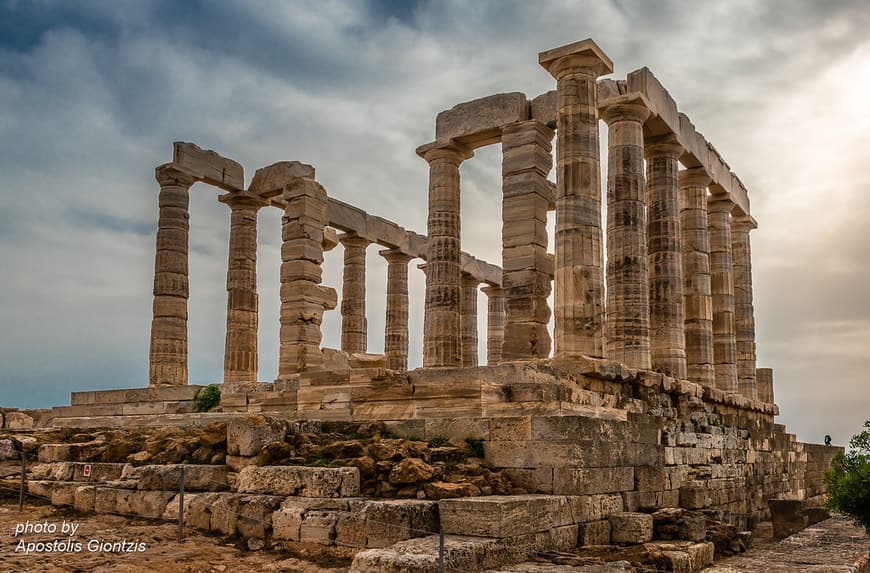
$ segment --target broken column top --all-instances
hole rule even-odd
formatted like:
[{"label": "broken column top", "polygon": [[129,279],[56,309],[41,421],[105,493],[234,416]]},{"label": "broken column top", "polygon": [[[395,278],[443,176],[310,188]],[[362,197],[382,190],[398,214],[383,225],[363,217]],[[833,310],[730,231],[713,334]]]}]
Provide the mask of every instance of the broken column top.
[{"label": "broken column top", "polygon": [[249,187],[250,192],[265,198],[280,196],[283,192],[284,187],[294,179],[299,178],[314,179],[316,170],[310,165],[295,161],[281,161],[262,168],[256,171]]},{"label": "broken column top", "polygon": [[557,77],[566,64],[570,64],[570,60],[575,60],[579,67],[588,67],[593,69],[597,75],[613,73],[613,62],[592,39],[586,39],[539,53],[539,64],[553,75]]},{"label": "broken column top", "polygon": [[493,95],[458,104],[450,109],[440,112],[436,119],[436,141],[441,142],[454,140],[473,149],[499,141],[502,128],[510,124],[529,119],[529,104],[524,93],[512,92]]}]

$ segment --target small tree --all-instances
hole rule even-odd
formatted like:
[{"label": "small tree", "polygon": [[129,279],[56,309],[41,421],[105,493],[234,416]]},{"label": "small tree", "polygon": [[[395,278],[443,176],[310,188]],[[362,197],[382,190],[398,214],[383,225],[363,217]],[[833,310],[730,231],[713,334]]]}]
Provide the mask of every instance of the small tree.
[{"label": "small tree", "polygon": [[196,394],[193,400],[194,406],[196,412],[207,412],[220,404],[221,396],[221,392],[220,387],[216,384],[212,384],[200,389]]},{"label": "small tree", "polygon": [[863,424],[865,429],[851,439],[849,451],[844,454],[839,454],[834,458],[831,469],[825,473],[825,482],[828,486],[827,493],[828,497],[827,504],[829,508],[847,515],[854,519],[870,533],[870,419]]}]

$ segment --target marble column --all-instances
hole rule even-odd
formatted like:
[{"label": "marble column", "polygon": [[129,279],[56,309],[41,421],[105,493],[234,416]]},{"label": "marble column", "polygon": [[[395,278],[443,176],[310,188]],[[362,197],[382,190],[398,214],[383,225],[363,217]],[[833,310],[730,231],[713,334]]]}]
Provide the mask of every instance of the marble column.
[{"label": "marble column", "polygon": [[254,194],[236,192],[220,196],[219,200],[230,207],[231,213],[227,278],[227,315],[224,360],[224,382],[256,382],[258,378],[258,303],[257,280],[257,221],[258,211],[267,202]]},{"label": "marble column", "polygon": [[189,287],[188,261],[189,241],[189,188],[197,180],[169,163],[156,168],[156,178],[160,186],[158,201],[159,211],[156,248],[149,364],[149,385],[186,385],[188,381],[188,309]]},{"label": "marble column", "polygon": [[757,368],[756,372],[757,388],[757,398],[761,401],[766,403],[773,404],[775,399],[774,394],[774,389],[773,370],[770,368]]},{"label": "marble column", "polygon": [[502,211],[503,281],[506,310],[502,356],[504,360],[524,360],[549,357],[551,342],[548,325],[551,314],[548,299],[552,286],[552,263],[548,255],[547,211],[552,199],[552,189],[547,176],[552,167],[551,143],[554,131],[538,121],[531,120],[508,125],[502,132],[502,180],[503,198]]},{"label": "marble column", "polygon": [[733,268],[731,246],[731,212],[734,205],[729,198],[718,198],[714,195],[708,198],[708,218],[710,242],[710,255],[711,287],[713,310],[714,362],[716,388],[728,392],[738,392],[738,385],[736,362],[736,336],[734,316],[734,299]]},{"label": "marble column", "polygon": [[679,161],[682,149],[673,135],[665,138],[646,142],[645,155],[647,163],[648,253],[649,272],[651,343],[651,361],[653,369],[678,379],[686,379],[687,373],[684,326],[684,312],[680,212]]},{"label": "marble column", "polygon": [[605,353],[608,358],[621,362],[632,368],[647,369],[651,368],[650,349],[650,332],[645,183],[644,169],[643,124],[651,113],[638,96],[621,96],[602,110],[602,117],[608,125],[607,218],[607,295],[605,333],[606,346]]},{"label": "marble column", "polygon": [[683,287],[685,318],[685,330],[687,365],[687,378],[706,387],[715,388],[713,329],[713,313],[710,270],[710,244],[708,228],[707,199],[707,187],[712,180],[703,168],[697,167],[681,171],[679,176],[681,197],[680,216],[682,239]]},{"label": "marble column", "polygon": [[381,250],[380,255],[386,259],[388,264],[387,275],[387,291],[384,347],[389,369],[407,371],[408,361],[409,327],[408,264],[413,257],[396,249]]},{"label": "marble column", "polygon": [[734,289],[734,312],[736,343],[736,355],[739,393],[749,398],[757,398],[756,379],[756,348],[752,280],[750,237],[750,231],[758,227],[755,221],[750,215],[732,217],[731,235]]},{"label": "marble column", "polygon": [[463,273],[462,279],[460,315],[462,350],[462,367],[478,367],[478,332],[477,309],[478,288],[480,281],[473,276]]},{"label": "marble column", "polygon": [[494,365],[499,364],[503,358],[503,353],[502,349],[505,335],[505,292],[503,288],[491,285],[481,289],[487,296],[488,306],[487,329],[487,365]]},{"label": "marble column", "polygon": [[339,242],[344,246],[344,257],[343,280],[341,307],[342,324],[341,331],[341,349],[349,354],[360,353],[365,353],[367,349],[366,290],[366,248],[371,242],[353,233],[347,233],[339,236]]},{"label": "marble column", "polygon": [[320,346],[322,337],[321,326],[324,311],[336,308],[337,299],[335,289],[321,286],[327,199],[326,191],[314,179],[300,178],[294,180],[283,189],[283,198],[286,204],[282,221],[281,273],[280,300],[280,338],[278,380],[289,379],[301,371],[323,369],[323,356]]},{"label": "marble column", "polygon": [[555,215],[555,271],[554,276],[555,358],[569,358],[583,355],[603,357],[604,287],[598,118],[597,113],[597,79],[600,74],[612,72],[612,63],[590,39],[539,54],[539,63],[549,71],[557,81],[557,143]]},{"label": "marble column", "polygon": [[434,143],[418,148],[417,153],[429,163],[428,222],[428,243],[424,327],[424,367],[457,367],[462,365],[462,356],[460,322],[461,279],[460,260],[460,180],[459,169],[461,162],[473,155],[471,151],[457,144],[447,143]]}]

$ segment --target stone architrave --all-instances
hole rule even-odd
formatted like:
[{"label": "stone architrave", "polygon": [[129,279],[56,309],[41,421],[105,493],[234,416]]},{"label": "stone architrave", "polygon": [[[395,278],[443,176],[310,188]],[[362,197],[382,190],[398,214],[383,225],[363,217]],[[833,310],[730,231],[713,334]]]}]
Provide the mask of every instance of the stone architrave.
[{"label": "stone architrave", "polygon": [[426,284],[424,330],[424,367],[457,367],[462,365],[460,319],[461,284],[460,203],[460,181],[459,168],[462,161],[471,157],[473,153],[461,145],[449,142],[425,145],[417,149],[417,153],[429,163],[428,220],[428,250],[426,270]]},{"label": "stone architrave", "polygon": [[701,166],[681,171],[679,176],[681,197],[680,212],[682,240],[683,286],[685,317],[685,330],[687,365],[687,379],[713,389],[715,384],[713,329],[713,313],[710,270],[710,242],[708,228],[707,199],[707,187],[712,179]]},{"label": "stone architrave", "polygon": [[674,136],[667,136],[663,139],[645,142],[645,155],[647,162],[647,204],[649,287],[651,355],[652,369],[681,380],[687,377],[687,365],[685,345],[682,254],[680,214],[679,163],[682,148]]},{"label": "stone architrave", "polygon": [[462,367],[478,367],[478,335],[477,312],[477,294],[480,281],[473,276],[463,273],[462,280],[460,314],[462,349]]},{"label": "stone architrave", "polygon": [[371,242],[353,233],[347,233],[339,236],[339,242],[344,246],[344,261],[341,309],[342,322],[341,335],[341,349],[349,354],[367,352],[366,287],[366,248]]},{"label": "stone architrave", "polygon": [[508,125],[502,132],[503,222],[502,232],[503,276],[502,283],[505,294],[505,306],[504,343],[501,351],[503,360],[524,360],[549,357],[552,342],[548,330],[551,310],[547,299],[551,293],[552,263],[547,253],[548,237],[546,225],[548,206],[553,201],[551,185],[546,177],[552,168],[551,143],[554,131],[538,121],[526,121]]},{"label": "stone architrave", "polygon": [[710,255],[711,287],[713,310],[714,362],[716,388],[728,392],[735,393],[739,390],[736,364],[736,336],[734,314],[734,295],[731,235],[731,214],[734,204],[727,198],[720,198],[714,195],[708,198],[708,218],[710,242]]},{"label": "stone architrave", "polygon": [[503,288],[497,286],[489,285],[481,289],[487,296],[488,307],[487,326],[487,365],[495,365],[501,362],[503,357],[502,350],[504,340],[505,322],[505,292]]},{"label": "stone architrave", "polygon": [[644,166],[643,125],[650,113],[644,98],[638,95],[626,95],[613,98],[601,106],[602,118],[608,124],[607,227],[607,297],[605,330],[606,357],[623,363],[632,368],[650,369],[650,318],[648,276],[646,209]]},{"label": "stone architrave", "polygon": [[388,262],[387,275],[387,293],[384,349],[389,369],[407,371],[408,361],[409,330],[408,325],[409,316],[408,277],[408,264],[413,257],[397,249],[389,249],[378,252]]},{"label": "stone architrave", "polygon": [[591,39],[539,53],[539,62],[557,81],[557,143],[555,215],[555,274],[554,278],[555,358],[566,358],[584,356],[603,357],[604,289],[598,118],[597,113],[597,76],[613,71],[612,62]]},{"label": "stone architrave", "polygon": [[258,371],[258,303],[257,280],[257,211],[268,203],[265,199],[251,193],[235,192],[220,196],[219,200],[230,207],[231,213],[227,278],[227,316],[224,361],[224,382],[256,382]]},{"label": "stone architrave", "polygon": [[280,338],[278,379],[287,379],[302,371],[322,369],[323,365],[323,355],[320,348],[322,316],[325,310],[334,309],[337,303],[337,296],[334,289],[321,286],[324,230],[326,223],[327,194],[323,187],[311,178],[299,178],[287,183],[282,196],[286,204],[282,221],[282,239]]},{"label": "stone architrave", "polygon": [[752,282],[751,250],[749,233],[758,226],[752,216],[732,216],[731,234],[733,269],[737,372],[738,376],[738,390],[740,394],[749,398],[757,398],[756,379],[756,345]]},{"label": "stone architrave", "polygon": [[189,287],[188,261],[189,243],[189,188],[198,179],[173,164],[165,164],[156,168],[156,178],[160,186],[159,199],[159,214],[156,247],[149,367],[149,385],[186,385],[188,381],[188,309]]},{"label": "stone architrave", "polygon": [[774,404],[774,390],[773,369],[769,368],[757,368],[756,372],[757,390],[757,398],[761,401],[770,404]]}]

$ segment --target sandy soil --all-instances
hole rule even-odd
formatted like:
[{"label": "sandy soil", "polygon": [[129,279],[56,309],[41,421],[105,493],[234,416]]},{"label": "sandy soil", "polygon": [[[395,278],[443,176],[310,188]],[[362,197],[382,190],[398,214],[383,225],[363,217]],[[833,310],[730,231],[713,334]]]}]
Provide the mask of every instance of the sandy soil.
[{"label": "sandy soil", "polygon": [[[332,573],[346,573],[350,563],[325,558],[306,560],[287,554],[262,551],[258,552],[242,551],[223,538],[205,535],[193,529],[186,529],[184,543],[177,543],[177,529],[175,525],[110,515],[86,515],[45,505],[27,505],[23,513],[18,512],[17,503],[7,499],[0,502],[0,572],[100,572],[140,573],[151,572],[170,573],[257,572]],[[57,539],[69,539],[82,545],[80,551],[57,553],[32,553],[16,552],[20,542],[51,542]],[[145,544],[143,552],[88,552],[87,543],[92,540],[112,542],[125,541]],[[29,521],[33,524],[49,522],[58,525],[57,533],[30,533],[15,535],[16,525]],[[65,521],[79,526],[75,535],[61,534],[60,529]]]}]

